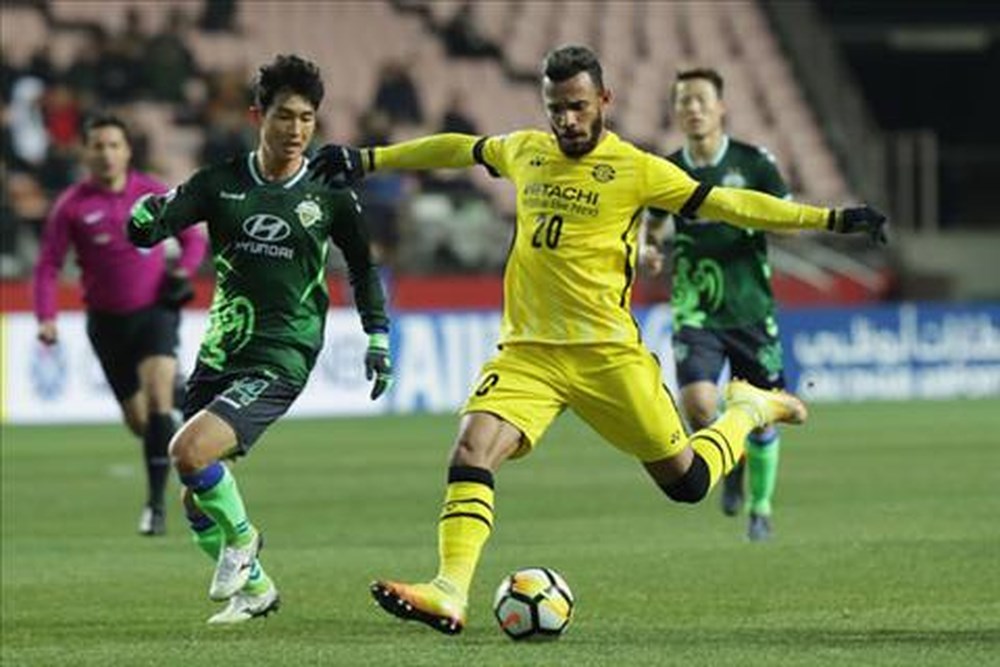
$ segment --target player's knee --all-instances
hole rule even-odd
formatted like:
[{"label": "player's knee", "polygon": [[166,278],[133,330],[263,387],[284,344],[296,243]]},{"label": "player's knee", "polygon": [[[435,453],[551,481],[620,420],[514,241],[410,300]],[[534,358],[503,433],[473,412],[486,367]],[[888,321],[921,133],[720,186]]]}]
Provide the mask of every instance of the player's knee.
[{"label": "player's knee", "polygon": [[451,460],[451,465],[463,466],[484,467],[487,459],[487,444],[483,438],[480,438],[471,433],[461,433],[455,442],[452,453]]},{"label": "player's knee", "polygon": [[706,497],[710,488],[710,475],[707,464],[699,455],[695,454],[689,468],[680,478],[668,485],[661,485],[662,490],[668,497],[677,502],[693,504],[697,503]]},{"label": "player's knee", "polygon": [[718,411],[717,407],[714,403],[696,402],[686,406],[686,414],[691,426],[697,430],[704,428],[712,424],[718,416]]},{"label": "player's knee", "polygon": [[188,429],[178,432],[170,442],[169,450],[170,456],[175,468],[182,474],[193,472],[201,469],[210,464],[216,458],[207,454],[208,447],[196,430]]}]

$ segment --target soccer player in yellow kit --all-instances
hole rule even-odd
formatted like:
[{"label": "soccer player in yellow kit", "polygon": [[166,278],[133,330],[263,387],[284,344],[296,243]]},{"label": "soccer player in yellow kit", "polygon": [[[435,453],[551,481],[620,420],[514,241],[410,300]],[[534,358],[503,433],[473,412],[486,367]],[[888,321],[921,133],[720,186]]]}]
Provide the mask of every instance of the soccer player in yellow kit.
[{"label": "soccer player in yellow kit", "polygon": [[568,406],[612,445],[637,458],[665,495],[678,502],[697,503],[742,456],[749,431],[777,422],[802,423],[807,418],[805,405],[787,391],[764,391],[738,380],[725,387],[727,410],[709,427],[687,435],[672,397],[662,383],[660,366],[643,344],[629,308],[636,271],[640,214],[647,205],[693,217],[761,228],[826,229],[837,232],[865,232],[882,241],[885,217],[868,207],[834,210],[784,201],[759,192],[701,185],[668,161],[638,149],[605,128],[604,117],[611,99],[597,56],[584,46],[565,46],[548,53],[543,64],[542,95],[552,131],[524,130],[490,138],[444,133],[385,147],[363,149],[326,145],[311,165],[314,179],[351,183],[376,170],[454,168],[481,164],[494,175],[508,178],[517,186],[517,228],[504,275],[504,305],[499,353],[485,365],[465,407],[451,456],[446,493],[438,523],[439,571],[430,582],[413,584],[382,580],[372,584],[372,595],[385,610],[404,619],[418,620],[448,635],[460,632],[466,621],[467,596],[473,573],[494,524],[494,475],[504,460],[529,453],[555,418]]}]

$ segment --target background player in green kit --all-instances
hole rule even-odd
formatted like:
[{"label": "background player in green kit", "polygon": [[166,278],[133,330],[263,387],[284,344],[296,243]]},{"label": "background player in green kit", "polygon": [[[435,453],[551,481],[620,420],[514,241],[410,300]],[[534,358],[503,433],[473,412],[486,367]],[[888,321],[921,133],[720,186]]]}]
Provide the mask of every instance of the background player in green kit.
[{"label": "background player in green kit", "polygon": [[[719,393],[716,385],[726,359],[730,362],[731,374],[764,388],[784,388],[782,352],[776,324],[765,233],[737,227],[721,222],[696,222],[676,216],[673,248],[672,303],[674,326],[674,353],[684,409],[692,428],[701,429],[712,423],[719,416]],[[734,140],[724,132],[723,78],[713,69],[694,69],[678,73],[672,94],[675,116],[686,139],[684,146],[667,158],[702,183],[761,191],[782,198],[789,198],[788,189],[767,149]],[[770,518],[778,464],[779,434],[773,425],[749,434],[745,457],[723,480],[722,510],[733,517],[744,507],[744,469],[749,466],[750,495],[748,537],[754,541],[767,539],[771,532]],[[651,208],[648,223],[653,237],[662,241],[667,213]]]},{"label": "background player in green kit", "polygon": [[304,155],[315,130],[316,112],[323,96],[323,84],[316,65],[295,56],[280,56],[260,70],[254,86],[253,117],[260,126],[257,150],[199,171],[172,192],[138,201],[127,230],[134,244],[149,247],[199,221],[207,221],[217,280],[206,333],[189,384],[184,409],[185,423],[170,443],[170,454],[185,488],[184,503],[197,544],[218,562],[208,593],[213,600],[230,600],[226,608],[209,619],[209,623],[233,623],[268,614],[278,606],[278,591],[257,558],[261,543],[260,531],[250,521],[233,475],[219,460],[246,454],[266,428],[286,412],[303,388],[322,345],[328,302],[325,269],[330,240],[344,253],[357,306],[369,343],[364,362],[369,380],[375,378],[372,400],[388,389],[392,379],[384,295],[371,254],[358,200],[351,189],[333,189],[306,178],[308,162]]}]

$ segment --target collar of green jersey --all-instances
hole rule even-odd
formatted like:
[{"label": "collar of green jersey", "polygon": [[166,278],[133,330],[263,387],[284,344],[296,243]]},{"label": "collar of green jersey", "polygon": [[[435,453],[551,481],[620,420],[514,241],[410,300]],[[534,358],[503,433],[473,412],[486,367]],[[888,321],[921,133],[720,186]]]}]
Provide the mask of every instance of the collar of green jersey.
[{"label": "collar of green jersey", "polygon": [[270,181],[264,178],[258,167],[256,157],[258,151],[252,151],[248,153],[247,162],[249,172],[256,185],[274,185],[283,187],[289,189],[295,186],[306,175],[308,167],[308,158],[304,156],[301,166],[293,175],[282,181]]},{"label": "collar of green jersey", "polygon": [[690,152],[688,143],[685,144],[682,150],[682,156],[686,166],[690,169],[713,167],[717,167],[723,159],[728,149],[730,141],[727,134],[723,134],[718,150],[709,162],[704,164],[697,164],[693,156]]}]

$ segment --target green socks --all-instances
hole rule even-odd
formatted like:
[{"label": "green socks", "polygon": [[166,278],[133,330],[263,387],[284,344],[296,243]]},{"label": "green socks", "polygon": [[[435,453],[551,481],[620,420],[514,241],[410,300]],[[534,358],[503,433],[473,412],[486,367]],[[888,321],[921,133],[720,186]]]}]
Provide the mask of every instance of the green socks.
[{"label": "green socks", "polygon": [[779,458],[780,438],[777,430],[772,427],[762,434],[751,433],[747,440],[747,464],[749,475],[750,505],[749,510],[751,514],[770,516],[772,512],[772,499],[776,484]]},{"label": "green socks", "polygon": [[223,464],[216,462],[193,474],[181,476],[181,480],[192,492],[197,505],[207,515],[222,529],[226,544],[242,546],[250,542],[254,534],[254,529],[248,519],[245,507],[234,477]]}]

